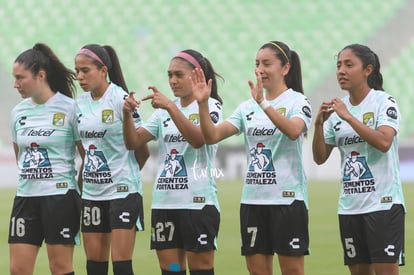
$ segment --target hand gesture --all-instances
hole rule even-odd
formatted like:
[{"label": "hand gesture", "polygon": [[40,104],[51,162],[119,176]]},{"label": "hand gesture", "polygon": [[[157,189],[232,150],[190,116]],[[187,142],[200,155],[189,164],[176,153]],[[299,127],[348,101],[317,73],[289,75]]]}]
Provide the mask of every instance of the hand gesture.
[{"label": "hand gesture", "polygon": [[125,98],[124,104],[123,107],[123,111],[126,112],[132,113],[133,112],[137,109],[135,108],[139,108],[140,104],[140,101],[135,99],[134,96],[135,92],[133,91],[132,90],[129,94],[129,96]]},{"label": "hand gesture", "polygon": [[153,94],[148,95],[141,99],[144,101],[151,99],[151,104],[153,108],[159,108],[167,110],[167,109],[171,102],[171,100],[169,99],[164,95],[154,86],[150,86],[147,88],[153,91]]},{"label": "hand gesture", "polygon": [[342,100],[338,98],[334,98],[332,101],[332,107],[333,109],[340,118],[346,121],[348,121],[351,116],[352,118],[352,116],[346,106]]},{"label": "hand gesture", "polygon": [[259,71],[256,68],[255,72],[256,78],[256,86],[250,79],[248,82],[249,86],[250,86],[252,98],[259,104],[264,100],[263,89],[262,79]]},{"label": "hand gesture", "polygon": [[193,93],[198,103],[200,103],[207,102],[210,96],[211,92],[212,81],[213,80],[209,79],[207,84],[206,82],[203,70],[198,68],[195,68],[192,72],[191,76]]},{"label": "hand gesture", "polygon": [[322,125],[329,117],[334,111],[333,107],[332,106],[332,102],[323,102],[320,107],[316,117],[315,120],[315,124],[317,124]]}]

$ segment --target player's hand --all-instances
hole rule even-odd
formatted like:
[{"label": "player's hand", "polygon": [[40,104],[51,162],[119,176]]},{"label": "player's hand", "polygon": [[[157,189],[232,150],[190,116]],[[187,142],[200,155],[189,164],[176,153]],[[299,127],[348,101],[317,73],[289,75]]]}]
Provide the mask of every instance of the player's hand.
[{"label": "player's hand", "polygon": [[334,111],[332,104],[332,102],[323,102],[320,107],[315,119],[315,124],[318,125],[323,125],[323,124],[329,117]]},{"label": "player's hand", "polygon": [[213,80],[209,79],[207,84],[206,81],[205,76],[203,70],[198,68],[195,68],[192,72],[191,76],[192,84],[192,88],[196,101],[199,103],[207,102],[211,94],[211,91],[212,81]]},{"label": "player's hand", "polygon": [[256,86],[250,79],[248,82],[249,86],[251,90],[251,94],[253,99],[259,104],[264,100],[262,79],[260,73],[256,68],[255,72],[256,78]]},{"label": "player's hand", "polygon": [[163,109],[168,110],[168,108],[172,102],[171,100],[164,95],[154,86],[150,86],[147,88],[153,91],[153,93],[151,94],[146,96],[141,100],[144,101],[151,100],[151,104],[153,108],[159,108]]},{"label": "player's hand", "polygon": [[342,100],[338,98],[334,98],[333,100],[332,98],[332,108],[340,118],[346,121],[348,121],[352,116],[346,106]]},{"label": "player's hand", "polygon": [[135,108],[139,108],[140,104],[140,101],[135,99],[134,96],[135,92],[133,91],[132,90],[129,94],[128,98],[127,96],[124,102],[123,109],[124,112],[132,113],[133,112],[137,109]]}]

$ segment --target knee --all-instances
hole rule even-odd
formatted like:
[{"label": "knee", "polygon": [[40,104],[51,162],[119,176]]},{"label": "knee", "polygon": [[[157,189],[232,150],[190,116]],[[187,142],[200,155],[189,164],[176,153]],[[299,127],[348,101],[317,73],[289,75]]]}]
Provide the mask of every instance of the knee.
[{"label": "knee", "polygon": [[272,270],[270,270],[265,266],[248,264],[247,267],[248,270],[250,275],[272,275]]},{"label": "knee", "polygon": [[17,275],[26,274],[30,274],[30,272],[29,272],[23,267],[22,266],[10,265],[10,275]]},{"label": "knee", "polygon": [[51,274],[71,274],[69,273],[74,271],[73,270],[72,266],[68,266],[67,264],[63,263],[55,262],[51,261],[50,263],[49,261],[49,268],[51,272]]}]

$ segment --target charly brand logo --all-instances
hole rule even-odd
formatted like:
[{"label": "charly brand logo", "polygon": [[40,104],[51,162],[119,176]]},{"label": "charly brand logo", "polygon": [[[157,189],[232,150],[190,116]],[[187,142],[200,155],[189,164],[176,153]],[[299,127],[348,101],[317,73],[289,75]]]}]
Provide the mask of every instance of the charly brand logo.
[{"label": "charly brand logo", "polygon": [[18,121],[18,123],[22,126],[26,124],[25,120],[28,118],[26,116],[22,116]]},{"label": "charly brand logo", "polygon": [[163,121],[163,125],[164,127],[168,127],[169,125],[169,123],[168,123],[171,119],[172,118],[167,118],[167,119]]}]

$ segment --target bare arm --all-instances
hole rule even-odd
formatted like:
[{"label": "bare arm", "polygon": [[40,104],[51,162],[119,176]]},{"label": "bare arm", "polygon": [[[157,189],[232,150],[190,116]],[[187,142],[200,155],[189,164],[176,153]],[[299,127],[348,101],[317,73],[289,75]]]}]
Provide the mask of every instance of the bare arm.
[{"label": "bare arm", "polygon": [[393,141],[395,135],[395,131],[392,127],[388,126],[381,126],[377,129],[372,129],[364,124],[353,116],[348,110],[343,102],[338,98],[332,99],[332,106],[333,110],[355,130],[361,138],[365,140],[369,144],[384,153],[388,151]]},{"label": "bare arm", "polygon": [[149,89],[153,90],[153,94],[147,96],[142,100],[152,100],[152,106],[155,108],[161,108],[166,110],[170,115],[176,126],[180,132],[189,143],[189,144],[195,148],[199,148],[205,144],[203,136],[199,127],[195,125],[186,117],[184,115],[172,101],[165,96],[154,86],[150,86]]},{"label": "bare arm", "polygon": [[315,125],[313,141],[312,146],[313,158],[316,164],[323,164],[329,157],[331,153],[334,146],[325,143],[323,128],[323,124],[329,117],[333,112],[332,106],[332,102],[323,102],[320,107],[315,120]]},{"label": "bare arm", "polygon": [[[144,147],[145,144],[154,138],[148,131],[141,127],[135,129],[134,121],[132,116],[135,108],[139,108],[140,102],[134,99],[134,92],[130,92],[129,97],[125,99],[123,110],[123,133],[124,141],[125,145],[128,150],[146,150]],[[143,155],[139,157],[145,157],[145,151]],[[142,160],[138,161],[138,158],[137,160],[139,164]]]},{"label": "bare arm", "polygon": [[18,156],[19,148],[17,144],[13,142],[13,147],[15,155],[15,158],[17,162]]},{"label": "bare arm", "polygon": [[79,168],[78,177],[78,186],[81,192],[82,192],[83,188],[83,171],[84,163],[85,151],[83,146],[81,142],[82,141],[76,141],[76,146],[78,151],[80,155],[81,160],[81,164]]},{"label": "bare arm", "polygon": [[264,111],[269,118],[276,127],[291,140],[296,140],[303,132],[306,126],[304,121],[300,118],[296,117],[290,119],[277,112],[274,108],[266,108]]},{"label": "bare arm", "polygon": [[[296,117],[290,119],[277,112],[275,109],[269,106],[263,110],[274,125],[284,134],[291,140],[296,140],[303,132],[306,126],[304,121],[301,119]],[[252,97],[258,104],[264,100],[265,100],[263,93],[263,88],[262,81],[260,73],[256,69],[255,73],[256,77],[256,86],[252,81],[248,81],[249,86],[251,90]]]},{"label": "bare arm", "polygon": [[210,117],[209,110],[208,102],[200,102],[199,105],[200,124],[202,133],[207,144],[214,144],[220,141],[238,133],[238,129],[233,125],[229,122],[225,121],[216,125],[212,121]]},{"label": "bare arm", "polygon": [[323,123],[322,125],[318,124],[315,124],[314,134],[313,139],[312,146],[313,158],[315,162],[319,165],[324,163],[329,157],[331,153],[334,146],[325,143],[325,141],[323,131]]},{"label": "bare arm", "polygon": [[140,170],[142,170],[144,166],[150,155],[149,149],[147,144],[145,144],[134,150],[134,152],[135,158],[140,168]]}]

